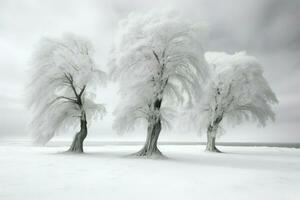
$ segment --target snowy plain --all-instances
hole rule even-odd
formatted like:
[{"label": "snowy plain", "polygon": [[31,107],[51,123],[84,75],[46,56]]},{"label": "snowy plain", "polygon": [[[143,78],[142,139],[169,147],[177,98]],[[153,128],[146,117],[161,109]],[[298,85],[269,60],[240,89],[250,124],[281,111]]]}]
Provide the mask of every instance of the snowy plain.
[{"label": "snowy plain", "polygon": [[300,149],[272,147],[219,147],[226,153],[218,154],[204,152],[204,146],[196,145],[160,145],[160,149],[169,158],[165,159],[144,159],[127,157],[132,153],[140,149],[141,145],[115,145],[89,146],[85,147],[86,153],[81,155],[66,154],[67,146],[58,146],[38,147],[22,145],[10,145],[0,144],[0,200],[38,200],[63,199],[108,200],[112,199],[121,200],[131,199],[156,200],[179,199],[194,200],[213,200],[218,199],[227,200],[263,200],[267,199],[278,200],[295,200],[300,199]]}]

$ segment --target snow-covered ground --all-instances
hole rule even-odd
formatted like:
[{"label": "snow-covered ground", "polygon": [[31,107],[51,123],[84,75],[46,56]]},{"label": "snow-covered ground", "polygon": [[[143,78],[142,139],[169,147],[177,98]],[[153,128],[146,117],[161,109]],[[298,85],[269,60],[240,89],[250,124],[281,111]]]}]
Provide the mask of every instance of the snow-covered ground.
[{"label": "snow-covered ground", "polygon": [[161,145],[160,149],[169,158],[164,160],[150,160],[127,157],[127,155],[138,150],[141,146],[90,146],[85,148],[86,154],[76,155],[62,153],[68,147],[39,147],[8,145],[1,144],[0,149],[0,200],[40,200],[53,199],[58,200],[62,199],[107,200],[114,199],[118,200],[135,199],[151,200],[168,199],[193,200],[210,200],[219,199],[226,200],[243,199],[258,200],[262,199],[283,200],[295,200],[300,199],[300,149],[263,147],[219,147],[226,153],[216,154],[203,152],[203,146],[191,145]]}]

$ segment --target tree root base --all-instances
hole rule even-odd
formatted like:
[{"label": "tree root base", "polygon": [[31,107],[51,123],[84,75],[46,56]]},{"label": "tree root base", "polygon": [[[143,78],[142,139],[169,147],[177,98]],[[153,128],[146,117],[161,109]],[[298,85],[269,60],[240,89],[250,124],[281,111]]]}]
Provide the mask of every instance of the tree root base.
[{"label": "tree root base", "polygon": [[79,149],[69,149],[65,152],[68,153],[81,154],[85,153],[81,150]]},{"label": "tree root base", "polygon": [[215,147],[216,148],[210,149],[206,148],[205,152],[206,150],[206,152],[217,153],[222,153],[219,149]]},{"label": "tree root base", "polygon": [[144,148],[139,151],[135,153],[134,153],[130,155],[134,157],[145,158],[160,159],[165,159],[166,157],[161,153],[159,149],[155,149],[151,151]]},{"label": "tree root base", "polygon": [[83,148],[79,145],[75,145],[71,144],[73,145],[67,150],[67,152],[72,153],[76,153],[81,154],[79,153],[84,153]]}]

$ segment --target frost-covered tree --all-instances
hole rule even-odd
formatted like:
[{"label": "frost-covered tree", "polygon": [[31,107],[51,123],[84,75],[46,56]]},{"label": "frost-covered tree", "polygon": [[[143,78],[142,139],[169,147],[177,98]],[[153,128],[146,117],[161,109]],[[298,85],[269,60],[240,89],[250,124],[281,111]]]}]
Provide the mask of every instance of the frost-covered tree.
[{"label": "frost-covered tree", "polygon": [[115,121],[114,126],[119,132],[127,131],[135,126],[139,122],[144,122],[148,125],[146,142],[141,150],[135,154],[138,156],[143,156],[162,155],[157,146],[158,138],[163,125],[168,125],[168,118],[173,115],[171,105],[191,105],[201,86],[201,80],[204,80],[207,71],[207,67],[201,45],[201,38],[203,38],[203,28],[198,24],[194,24],[180,17],[177,12],[155,13],[151,12],[143,15],[137,14],[130,14],[127,19],[121,20],[115,45],[111,55],[112,77],[120,82],[120,92],[122,99],[115,112],[117,116]]},{"label": "frost-covered tree", "polygon": [[87,122],[96,117],[102,117],[105,112],[105,108],[102,104],[98,104],[94,102],[95,95],[91,92],[100,84],[105,84],[105,73],[97,68],[94,61],[94,51],[90,42],[80,37],[72,35],[65,35],[62,39],[56,39],[46,38],[41,41],[33,58],[32,79],[31,77],[29,104],[33,112],[32,129],[34,140],[39,143],[45,143],[51,139],[54,135],[61,131],[80,128],[80,130],[75,136],[69,151],[74,152],[83,152],[83,142],[87,135]]},{"label": "frost-covered tree", "polygon": [[245,52],[236,53],[232,55],[216,52],[208,52],[204,55],[211,69],[211,75],[205,90],[205,94],[198,108],[194,110],[193,117],[198,125],[198,128],[203,129],[207,132],[207,142],[206,151],[219,152],[215,145],[215,140],[217,135],[221,130],[221,125],[224,120],[233,125],[241,124],[241,122],[251,120],[257,123],[258,126],[265,126],[268,119],[275,120],[275,115],[272,110],[271,105],[278,102],[276,97],[263,75],[263,71],[261,66],[255,57],[247,55]]}]

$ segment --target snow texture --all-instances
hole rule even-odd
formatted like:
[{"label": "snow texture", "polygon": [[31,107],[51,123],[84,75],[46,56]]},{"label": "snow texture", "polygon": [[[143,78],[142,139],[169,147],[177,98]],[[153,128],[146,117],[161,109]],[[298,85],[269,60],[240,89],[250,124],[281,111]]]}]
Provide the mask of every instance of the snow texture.
[{"label": "snow texture", "polygon": [[109,200],[113,199],[117,200],[138,199],[150,200],[183,199],[193,200],[206,199],[215,200],[219,199],[228,200],[236,199],[241,200],[263,200],[267,199],[278,200],[294,200],[299,199],[300,193],[299,187],[300,181],[300,149],[287,148],[253,147],[222,147],[223,154],[203,153],[204,146],[191,145],[183,146],[160,145],[161,148],[169,158],[164,160],[128,158],[127,155],[138,150],[141,146],[87,146],[85,154],[79,155],[60,153],[65,151],[68,147],[35,147],[7,145],[0,145],[0,199],[7,200],[39,200],[68,199],[79,200],[83,199],[94,200],[104,199]]}]

